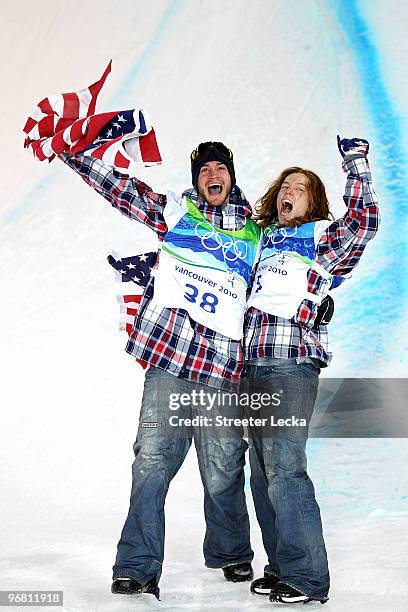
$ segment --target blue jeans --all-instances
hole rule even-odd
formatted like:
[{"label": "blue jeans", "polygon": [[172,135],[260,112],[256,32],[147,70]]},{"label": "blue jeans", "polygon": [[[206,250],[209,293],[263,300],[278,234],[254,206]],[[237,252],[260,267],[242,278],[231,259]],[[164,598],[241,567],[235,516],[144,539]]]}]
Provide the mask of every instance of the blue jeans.
[{"label": "blue jeans", "polygon": [[[250,427],[250,446],[251,488],[258,520],[268,561],[264,572],[278,576],[284,582],[313,598],[326,598],[329,590],[329,574],[319,507],[316,501],[313,484],[307,473],[306,447],[308,427],[287,426],[281,428],[261,426]],[[261,407],[258,414],[252,416],[266,419],[269,424],[273,413],[275,422],[280,418],[305,419],[308,424],[313,413],[318,387],[319,368],[311,363],[296,363],[296,359],[279,359],[268,365],[248,365],[247,370],[247,388],[249,392],[279,393],[282,402],[276,407]]]},{"label": "blue jeans", "polygon": [[219,568],[253,559],[249,535],[249,522],[244,491],[244,468],[247,445],[242,436],[242,428],[219,428],[197,424],[170,424],[169,416],[173,422],[181,423],[180,419],[199,417],[213,418],[222,411],[216,404],[210,412],[204,405],[182,405],[176,410],[169,410],[170,395],[203,391],[215,395],[217,390],[178,378],[152,366],[146,374],[137,438],[134,446],[135,460],[132,467],[132,487],[129,512],[122,531],[112,577],[133,577],[144,584],[156,575],[157,581],[161,574],[164,552],[165,517],[164,512],[165,499],[170,482],[181,466],[194,439],[204,491],[204,509],[206,524],[206,531],[203,549],[207,567]]}]

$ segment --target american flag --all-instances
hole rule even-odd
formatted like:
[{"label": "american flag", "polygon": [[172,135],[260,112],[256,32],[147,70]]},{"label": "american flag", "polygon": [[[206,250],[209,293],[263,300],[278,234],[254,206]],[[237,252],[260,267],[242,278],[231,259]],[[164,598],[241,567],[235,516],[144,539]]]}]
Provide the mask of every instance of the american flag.
[{"label": "american flag", "polygon": [[129,257],[120,257],[117,253],[113,252],[107,257],[108,261],[115,271],[115,280],[121,284],[121,288],[116,297],[120,305],[120,329],[126,331],[129,336],[133,328],[133,323],[139,307],[143,293],[151,274],[151,271],[157,260],[157,252],[150,252],[136,255]]},{"label": "american flag", "polygon": [[27,135],[24,146],[31,149],[35,157],[41,161],[47,159],[51,162],[55,156],[63,152],[88,155],[100,159],[108,165],[123,169],[129,169],[133,166],[141,163],[148,165],[160,163],[161,159],[154,131],[147,114],[141,109],[94,114],[98,95],[102,88],[111,69],[110,61],[101,78],[95,83],[82,91],[49,96],[40,102],[32,115],[27,120],[23,129]]},{"label": "american flag", "polygon": [[161,160],[160,153],[158,148],[155,134],[147,114],[141,110],[132,109],[115,114],[100,130],[96,138],[84,149],[83,143],[77,143],[72,149],[73,154],[79,151],[81,155],[88,155],[102,160],[105,164],[123,169],[128,169],[134,164],[142,163],[146,165],[158,164]]}]

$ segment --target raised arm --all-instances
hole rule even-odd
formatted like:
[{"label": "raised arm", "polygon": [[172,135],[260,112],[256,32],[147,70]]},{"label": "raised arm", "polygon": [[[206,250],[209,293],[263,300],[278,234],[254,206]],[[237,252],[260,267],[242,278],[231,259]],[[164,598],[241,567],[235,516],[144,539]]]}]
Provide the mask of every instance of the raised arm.
[{"label": "raised arm", "polygon": [[153,230],[160,236],[164,235],[168,230],[163,214],[163,210],[166,203],[166,195],[154,193],[149,186],[136,178],[131,178],[102,163],[100,160],[89,157],[61,153],[58,157],[71,168],[89,185],[110,202],[112,206],[128,217],[144,224]]},{"label": "raised arm", "polygon": [[343,169],[347,176],[345,191],[343,198],[348,210],[343,217],[331,223],[323,234],[317,246],[317,261],[327,272],[337,275],[347,275],[355,268],[367,244],[376,234],[379,224],[379,213],[377,197],[372,187],[371,174],[367,158],[368,148],[368,142],[361,139],[338,139],[339,149],[343,156]]}]

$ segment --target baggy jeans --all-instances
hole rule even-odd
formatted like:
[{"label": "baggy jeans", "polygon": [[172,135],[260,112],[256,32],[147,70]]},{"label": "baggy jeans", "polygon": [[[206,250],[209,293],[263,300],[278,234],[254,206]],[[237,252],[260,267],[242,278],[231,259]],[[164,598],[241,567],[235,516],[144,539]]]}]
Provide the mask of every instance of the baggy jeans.
[{"label": "baggy jeans", "polygon": [[[268,561],[264,572],[278,576],[282,581],[315,599],[326,599],[329,588],[329,573],[319,507],[316,501],[313,483],[307,473],[306,447],[308,427],[288,426],[281,427],[258,426],[249,428],[250,442],[251,488],[258,520]],[[256,417],[264,417],[269,424],[273,413],[275,425],[278,418],[293,419],[295,423],[303,418],[309,423],[317,396],[319,368],[312,363],[297,363],[295,359],[276,359],[269,365],[247,365],[247,383],[250,392],[260,391],[280,394],[281,402],[278,408],[262,407]]]},{"label": "baggy jeans", "polygon": [[206,417],[215,420],[216,415],[225,411],[216,402],[212,411],[201,405],[180,405],[176,411],[169,408],[170,399],[193,391],[217,394],[217,390],[181,379],[152,366],[146,374],[138,431],[134,449],[135,458],[132,468],[132,486],[129,512],[124,525],[118,545],[113,577],[134,577],[143,585],[155,576],[158,582],[161,573],[164,553],[165,521],[164,508],[166,496],[170,482],[181,466],[194,438],[201,478],[204,489],[204,511],[206,523],[206,532],[203,548],[206,567],[217,568],[252,560],[253,554],[250,544],[249,522],[244,491],[244,476],[245,454],[248,446],[243,437],[242,427],[219,427],[200,425],[184,425],[182,419],[198,417]]}]

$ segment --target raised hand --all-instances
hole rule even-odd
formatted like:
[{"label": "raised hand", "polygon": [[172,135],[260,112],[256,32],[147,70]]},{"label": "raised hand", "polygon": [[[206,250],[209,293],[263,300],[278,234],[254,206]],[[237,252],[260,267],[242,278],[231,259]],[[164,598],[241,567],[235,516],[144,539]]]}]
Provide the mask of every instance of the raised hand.
[{"label": "raised hand", "polygon": [[356,157],[367,156],[369,149],[369,144],[367,140],[359,138],[354,138],[350,139],[342,138],[337,134],[337,140],[339,151],[343,158],[352,156]]}]

